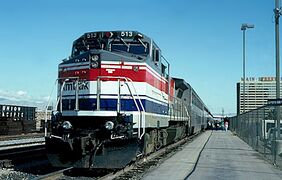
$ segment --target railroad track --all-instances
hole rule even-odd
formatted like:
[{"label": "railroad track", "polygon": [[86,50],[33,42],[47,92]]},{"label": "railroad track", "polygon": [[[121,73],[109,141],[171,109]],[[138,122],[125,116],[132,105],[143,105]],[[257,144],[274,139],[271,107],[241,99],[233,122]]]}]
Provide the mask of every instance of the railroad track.
[{"label": "railroad track", "polygon": [[15,140],[1,141],[0,146],[0,168],[9,168],[14,166],[12,165],[18,162],[24,161],[23,159],[26,157],[37,157],[35,156],[42,155],[44,151],[45,153],[45,140],[40,138],[39,139],[27,141],[17,140]]},{"label": "railroad track", "polygon": [[34,179],[35,180],[53,180],[61,177],[65,175],[63,174],[67,171],[69,171],[73,169],[72,167],[63,169],[53,172],[49,173],[45,175],[40,176]]},{"label": "railroad track", "polygon": [[41,145],[45,145],[45,140],[40,138],[40,139],[36,141],[24,142],[10,142],[10,143],[7,141],[8,142],[4,144],[0,144],[0,151],[7,149],[18,148],[24,147],[29,146],[27,147]]},{"label": "railroad track", "polygon": [[44,137],[44,133],[27,133],[29,134],[14,135],[1,135],[0,137],[0,141],[15,140],[23,139],[32,138],[37,138]]},{"label": "railroad track", "polygon": [[30,141],[13,140],[5,141],[6,142],[1,141],[0,148],[0,168],[10,168],[15,166],[16,165],[22,164],[27,162],[30,160],[38,158],[40,156],[42,156],[47,153],[45,153],[45,141],[42,139],[38,139],[34,141],[30,140]]},{"label": "railroad track", "polygon": [[[45,145],[43,144],[37,144],[39,145],[27,146],[11,146],[14,148],[8,148],[1,150],[0,151],[0,159],[9,159],[14,157],[15,156],[20,156],[20,154],[33,152],[45,150]],[[7,147],[11,147],[9,146],[4,146]]]}]

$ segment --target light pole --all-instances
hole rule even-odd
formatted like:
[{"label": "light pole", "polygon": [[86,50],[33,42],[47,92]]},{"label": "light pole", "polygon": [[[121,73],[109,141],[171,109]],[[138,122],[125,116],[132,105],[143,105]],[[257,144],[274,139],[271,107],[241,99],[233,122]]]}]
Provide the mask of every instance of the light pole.
[{"label": "light pole", "polygon": [[246,42],[245,37],[245,33],[246,29],[250,28],[254,28],[254,25],[253,24],[249,24],[245,23],[241,25],[241,29],[243,32],[243,114],[245,111],[245,79],[246,81],[245,73],[245,69],[246,57],[246,53],[245,40]]},{"label": "light pole", "polygon": [[[275,17],[275,35],[276,53],[276,99],[280,99],[280,50],[279,33],[279,18],[281,14],[281,10],[279,0],[275,0],[275,7],[274,11]],[[277,139],[280,139],[280,106],[277,106],[276,109],[276,121],[275,126],[277,129]]]}]

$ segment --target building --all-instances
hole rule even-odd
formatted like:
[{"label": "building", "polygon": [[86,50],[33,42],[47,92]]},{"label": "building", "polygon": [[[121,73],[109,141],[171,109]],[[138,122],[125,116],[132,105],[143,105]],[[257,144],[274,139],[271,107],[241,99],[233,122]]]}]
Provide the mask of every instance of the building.
[{"label": "building", "polygon": [[[267,104],[267,100],[272,99],[276,99],[276,82],[275,77],[261,77],[257,78],[251,77],[247,77],[245,83],[245,112],[255,109],[264,105]],[[239,114],[243,113],[244,109],[243,104],[244,106],[243,99],[243,79],[242,77],[239,83],[237,83],[237,114]],[[281,91],[282,93],[281,83],[280,85],[280,94],[282,94]]]},{"label": "building", "polygon": [[[39,131],[44,131],[45,123],[45,118],[46,114],[45,110],[37,110],[36,113],[36,129]],[[51,114],[52,114],[50,110],[48,110],[47,113],[47,119],[49,125],[51,118]]]}]

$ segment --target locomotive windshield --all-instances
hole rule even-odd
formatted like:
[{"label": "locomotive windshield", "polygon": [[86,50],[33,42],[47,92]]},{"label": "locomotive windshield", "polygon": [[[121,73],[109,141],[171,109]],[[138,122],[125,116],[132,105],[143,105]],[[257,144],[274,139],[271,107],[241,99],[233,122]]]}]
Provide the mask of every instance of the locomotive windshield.
[{"label": "locomotive windshield", "polygon": [[127,33],[128,34],[121,32],[98,32],[96,33],[88,33],[84,35],[75,41],[73,45],[72,56],[76,56],[82,54],[87,51],[95,49],[98,50],[102,49],[105,50],[115,52],[129,53],[143,56],[147,56],[149,53],[149,43],[142,40],[143,36],[140,34],[136,34],[135,32]]},{"label": "locomotive windshield", "polygon": [[102,42],[98,39],[88,39],[86,40],[81,38],[74,42],[72,53],[72,56],[76,56],[82,54],[87,51],[94,49],[105,49],[105,42]]},{"label": "locomotive windshield", "polygon": [[138,55],[144,55],[144,56],[148,54],[148,50],[147,45],[148,47],[147,43],[144,47],[142,44],[130,43],[125,44],[123,43],[124,44],[118,43],[114,43],[112,44],[111,45],[111,51],[115,52],[119,52],[122,51]]}]

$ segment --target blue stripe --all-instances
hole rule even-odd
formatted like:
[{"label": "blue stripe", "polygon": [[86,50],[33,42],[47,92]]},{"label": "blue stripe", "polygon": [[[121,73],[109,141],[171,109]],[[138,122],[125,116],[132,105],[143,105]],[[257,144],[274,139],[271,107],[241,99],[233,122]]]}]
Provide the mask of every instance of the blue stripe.
[{"label": "blue stripe", "polygon": [[[160,103],[165,103],[166,105],[167,101],[165,102],[154,98],[146,95],[139,95],[139,97],[146,98],[148,98],[152,100],[157,101]],[[98,94],[79,94],[79,97],[88,96],[95,96]],[[132,97],[131,95],[127,94],[120,94],[121,97]],[[101,94],[104,96],[117,96],[117,94]],[[75,97],[75,95],[63,95],[63,98],[68,97]]]},{"label": "blue stripe", "polygon": [[[168,114],[168,105],[161,105],[163,104],[153,102],[149,100],[142,99],[141,101],[143,105],[146,112],[159,114],[166,115]],[[93,98],[89,99],[79,99],[79,109],[82,110],[96,110],[97,108],[97,100]],[[103,110],[107,110],[116,111],[117,109],[117,99],[101,99],[100,102],[100,109]],[[136,107],[134,102],[133,99],[121,99],[121,111],[137,111],[137,107]],[[75,107],[75,100],[73,99],[64,99],[62,103],[63,107],[63,110],[73,110]],[[140,111],[141,107],[139,101],[137,101]]]}]

